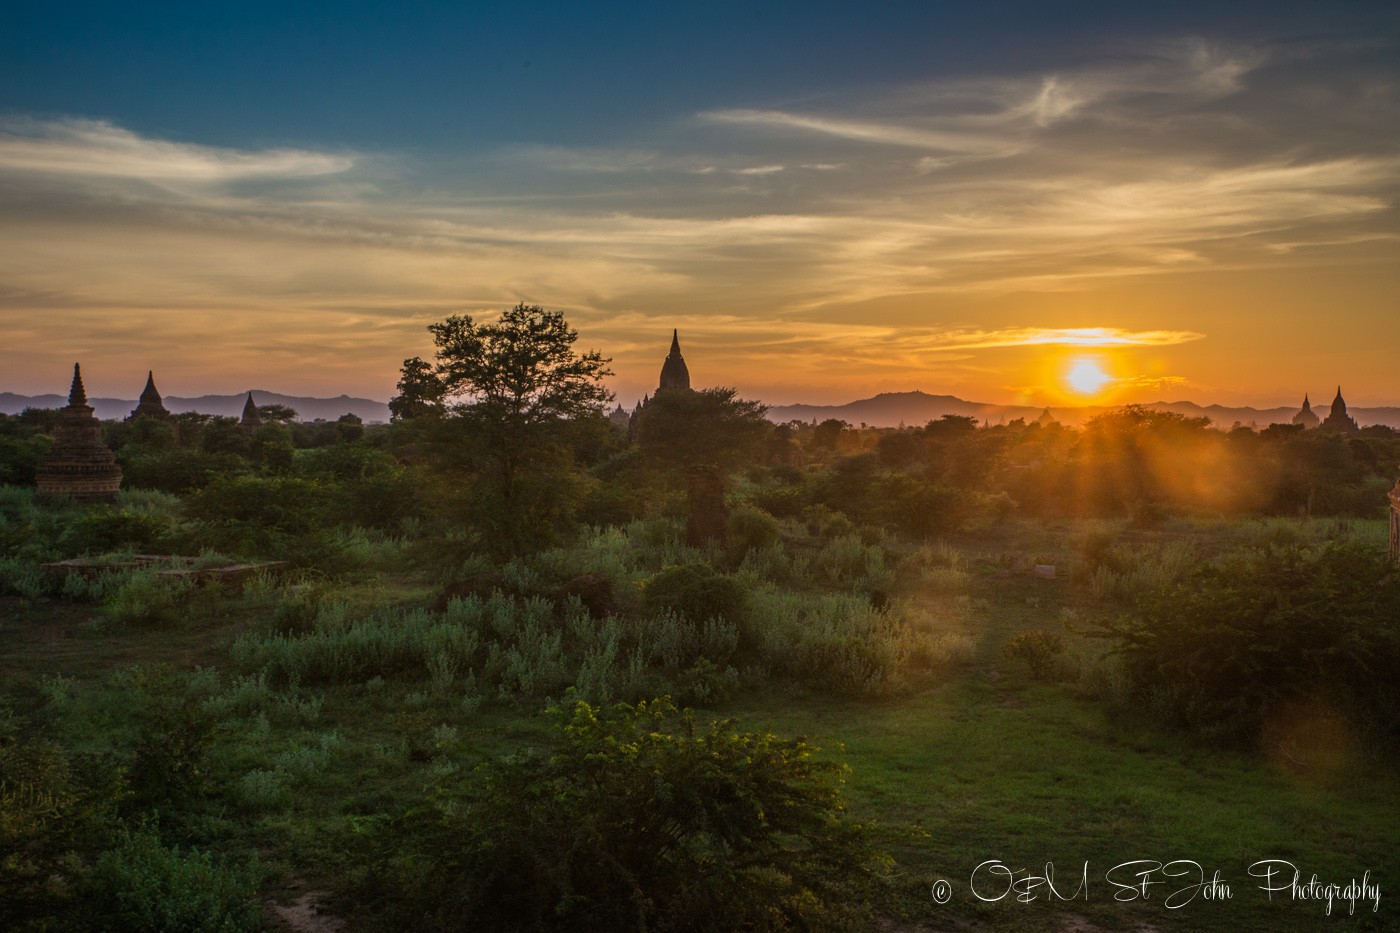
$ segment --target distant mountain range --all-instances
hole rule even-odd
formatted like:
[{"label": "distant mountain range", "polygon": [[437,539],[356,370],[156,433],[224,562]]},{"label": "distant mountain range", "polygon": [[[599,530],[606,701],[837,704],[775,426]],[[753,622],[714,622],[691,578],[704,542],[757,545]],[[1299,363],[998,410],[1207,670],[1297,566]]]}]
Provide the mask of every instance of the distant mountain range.
[{"label": "distant mountain range", "polygon": [[[948,414],[972,417],[995,424],[1022,418],[1032,422],[1043,414],[1045,407],[1013,406],[973,402],[946,395],[934,395],[913,391],[881,394],[842,405],[802,405],[772,406],[767,413],[768,419],[778,422],[838,419],[854,425],[865,424],[872,427],[919,426]],[[1190,417],[1208,417],[1214,426],[1227,429],[1237,424],[1262,428],[1274,423],[1289,423],[1298,410],[1296,406],[1263,409],[1215,405],[1201,406],[1191,402],[1153,402],[1142,406],[1148,409],[1173,412]],[[1400,429],[1400,407],[1359,408],[1350,406],[1347,411],[1362,426],[1380,424]],[[1078,425],[1094,416],[1119,406],[1052,407],[1051,415],[1065,425]],[[1319,417],[1325,417],[1330,403],[1313,406]]]},{"label": "distant mountain range", "polygon": [[[386,403],[343,395],[330,399],[290,396],[253,389],[252,394],[256,405],[280,404],[294,409],[302,421],[326,420],[332,422],[348,412],[368,423],[389,421],[389,410]],[[234,395],[209,395],[193,398],[165,396],[162,402],[171,413],[198,412],[211,415],[240,416],[247,397],[247,392]],[[63,408],[67,403],[67,396],[52,394],[31,397],[4,392],[0,394],[0,413],[17,414],[25,408]],[[136,406],[136,400],[105,398],[88,398],[98,419],[124,419]]]},{"label": "distant mountain range", "polygon": [[[968,401],[953,396],[911,392],[886,393],[840,405],[790,405],[769,407],[767,417],[775,422],[839,419],[852,424],[876,427],[921,426],[946,414],[969,416],[998,425],[1021,417],[1030,422],[1040,417],[1045,407],[1001,405]],[[253,389],[254,402],[259,405],[278,404],[294,409],[303,421],[334,420],[348,412],[369,423],[389,421],[389,411],[386,403],[343,395],[330,399],[290,396]],[[1208,417],[1213,425],[1228,429],[1237,423],[1262,428],[1273,423],[1290,423],[1298,407],[1261,408],[1202,405],[1184,401],[1150,403],[1142,407],[1194,417]],[[240,416],[247,393],[233,395],[209,395],[193,398],[166,396],[163,404],[173,413],[193,411],[214,415]],[[26,408],[60,408],[67,404],[66,396],[51,394],[31,397],[5,392],[0,393],[0,413],[15,414]],[[1347,411],[1363,426],[1381,424],[1400,429],[1400,407],[1351,407]],[[124,419],[136,406],[135,399],[89,398],[99,419]],[[1065,425],[1077,425],[1116,406],[1050,407],[1051,415]],[[1313,408],[1321,416],[1327,415],[1327,403]]]}]

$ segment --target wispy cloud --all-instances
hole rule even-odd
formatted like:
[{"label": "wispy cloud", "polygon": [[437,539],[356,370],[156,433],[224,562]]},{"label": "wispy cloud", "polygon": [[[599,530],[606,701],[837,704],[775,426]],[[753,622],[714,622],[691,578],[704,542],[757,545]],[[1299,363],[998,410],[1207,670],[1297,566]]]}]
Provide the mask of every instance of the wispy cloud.
[{"label": "wispy cloud", "polygon": [[209,323],[225,345],[256,346],[265,323],[281,313],[280,346],[299,346],[329,374],[386,369],[378,392],[392,387],[394,365],[422,348],[422,324],[456,310],[483,311],[524,300],[565,308],[647,373],[651,351],[637,337],[681,320],[715,352],[775,374],[810,370],[828,381],[843,366],[912,379],[937,360],[946,376],[967,357],[1003,348],[1098,347],[1167,351],[1211,332],[1220,312],[1158,300],[1164,288],[1193,276],[1292,269],[1343,260],[1359,271],[1393,267],[1400,193],[1400,76],[1328,50],[1229,45],[1187,39],[1115,50],[1101,59],[1045,72],[972,76],[743,107],[718,107],[591,147],[528,145],[434,161],[384,153],[218,147],[154,138],[100,120],[0,118],[0,314],[55,353],[82,328],[98,346],[102,320],[140,321],[148,339],[187,340],[179,312]]},{"label": "wispy cloud", "polygon": [[1020,346],[1053,346],[1106,348],[1123,347],[1155,347],[1176,345],[1204,338],[1204,334],[1188,331],[1159,330],[1135,332],[1117,328],[1095,327],[1091,328],[1017,328],[994,331],[953,331],[940,334],[935,339],[936,345],[945,349],[983,349]]},{"label": "wispy cloud", "polygon": [[1005,149],[1005,140],[994,137],[950,130],[926,129],[897,124],[869,122],[825,115],[801,114],[788,112],[738,109],[714,111],[702,114],[702,118],[714,122],[780,129],[796,130],[870,143],[959,152],[999,152]]},{"label": "wispy cloud", "polygon": [[75,119],[44,121],[10,119],[0,124],[0,171],[160,180],[224,181],[251,178],[300,177],[343,173],[355,164],[349,156],[292,149],[245,151],[165,141],[143,137],[105,121]]}]

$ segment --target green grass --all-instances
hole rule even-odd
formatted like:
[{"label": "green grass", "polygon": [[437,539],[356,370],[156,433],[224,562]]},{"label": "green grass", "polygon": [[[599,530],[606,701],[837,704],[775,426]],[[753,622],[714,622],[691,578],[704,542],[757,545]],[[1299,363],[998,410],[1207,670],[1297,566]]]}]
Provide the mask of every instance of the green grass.
[{"label": "green grass", "polygon": [[[1247,865],[1262,858],[1286,858],[1324,879],[1348,879],[1369,869],[1385,879],[1393,869],[1400,830],[1389,775],[1357,771],[1345,785],[1318,789],[1243,756],[1203,748],[1144,729],[1112,723],[1097,707],[1048,686],[989,681],[974,673],[949,686],[893,705],[856,707],[818,698],[791,698],[779,714],[768,701],[725,710],[750,727],[806,736],[828,750],[840,749],[853,771],[847,791],[855,815],[877,821],[901,868],[896,887],[899,910],[910,920],[949,925],[975,916],[1002,930],[1056,929],[1067,913],[1082,915],[1111,930],[1144,921],[1165,930],[1315,930],[1323,919],[1310,904],[1271,910],[1246,875]],[[1222,903],[1195,902],[1176,912],[1164,909],[1159,896],[1143,905],[1116,905],[1104,872],[1129,859],[1193,859],[1230,880],[1236,899]],[[1072,879],[1090,861],[1089,901],[978,904],[968,889],[969,876],[978,864],[992,858],[1038,874],[1048,861]],[[954,898],[945,908],[933,905],[929,887],[941,877],[953,884]],[[1395,915],[1384,901],[1382,917]]]},{"label": "green grass", "polygon": [[[1002,655],[1001,645],[1018,630],[1039,627],[1061,632],[1060,612],[1084,597],[1069,579],[1077,534],[1034,528],[1029,542],[998,536],[962,540],[976,606],[977,662],[939,687],[899,701],[855,704],[807,694],[749,698],[723,709],[750,727],[806,737],[850,764],[849,803],[857,817],[876,821],[899,866],[892,904],[903,920],[951,930],[972,921],[994,930],[1060,930],[1082,918],[1105,929],[1216,930],[1312,930],[1335,926],[1368,929],[1400,928],[1400,915],[1389,900],[1400,850],[1400,809],[1394,801],[1394,762],[1352,759],[1326,775],[1299,774],[1242,751],[1216,748],[1118,715],[1064,685],[1033,682],[1023,668]],[[1380,912],[1360,906],[1352,919],[1341,902],[1329,918],[1316,902],[1269,901],[1247,868],[1260,859],[1287,859],[1309,876],[1343,884],[1369,870],[1382,887]],[[1115,866],[1138,859],[1166,862],[1189,858],[1228,882],[1232,899],[1195,899],[1177,910],[1164,907],[1165,896],[1188,881],[1151,888],[1151,898],[1122,904],[1104,875]],[[990,858],[1035,876],[1053,862],[1061,894],[1073,895],[1089,861],[1088,897],[1060,903],[1045,893],[1025,904],[1012,893],[996,903],[979,902],[970,891],[971,874]],[[1211,547],[1269,532],[1268,523],[1212,523],[1153,536],[1165,544],[1186,535]],[[1025,571],[1027,562],[1058,564],[1056,580],[1038,579]],[[931,887],[940,878],[950,882],[952,898],[944,907],[934,904]],[[940,595],[925,581],[904,596],[936,602]],[[1374,538],[1372,523],[1352,523],[1340,532]],[[978,891],[987,897],[1006,889],[984,874]]]},{"label": "green grass", "polygon": [[[923,615],[928,631],[970,639],[971,663],[942,672],[942,681],[914,695],[879,701],[842,699],[778,686],[749,691],[708,713],[740,719],[742,727],[805,736],[852,767],[846,794],[854,817],[871,821],[898,864],[882,911],[899,929],[1057,931],[1069,928],[1251,931],[1400,928],[1400,914],[1390,900],[1400,848],[1400,810],[1394,801],[1394,762],[1354,757],[1326,774],[1303,774],[1243,750],[1222,749],[1115,714],[1069,679],[1059,683],[1037,682],[1001,648],[1014,633],[1032,627],[1062,632],[1061,613],[1110,611],[1074,573],[1087,533],[1118,534],[1114,526],[1011,524],[952,540],[904,563],[890,596]],[[340,892],[331,909],[354,921],[359,907],[348,899],[368,837],[391,831],[387,816],[421,797],[437,775],[549,740],[535,703],[480,702],[430,684],[379,679],[319,688],[296,683],[279,689],[235,671],[229,651],[237,636],[275,625],[272,600],[291,594],[255,588],[248,593],[195,594],[188,619],[167,628],[110,627],[99,603],[0,597],[0,682],[71,744],[103,741],[92,725],[121,710],[112,674],[132,664],[168,663],[186,672],[201,668],[221,725],[209,746],[209,796],[185,816],[182,842],[238,860],[256,850],[265,875],[264,894],[275,898],[297,887]],[[1192,859],[1226,879],[1234,898],[1166,910],[1162,886],[1146,902],[1118,903],[1104,872],[1133,859]],[[1328,918],[1318,903],[1269,902],[1245,869],[1264,858],[1286,859],[1324,881],[1344,882],[1369,870],[1383,887],[1379,915],[1363,907],[1350,919],[1341,903]],[[1299,534],[1374,536],[1370,522],[1323,530],[1284,523],[1186,523],[1122,537],[1133,552],[1190,538],[1209,552],[1235,541]],[[973,869],[990,858],[1037,875],[1053,862],[1062,893],[1073,891],[1088,860],[1087,900],[978,903],[968,889]],[[355,582],[314,581],[323,605],[343,603],[355,611],[427,605],[433,589],[419,580],[369,574]],[[929,889],[940,878],[952,884],[949,903],[936,905]],[[1058,566],[1053,581],[1030,573],[1041,562]],[[1092,656],[1092,648],[1067,635],[1074,656]]]}]

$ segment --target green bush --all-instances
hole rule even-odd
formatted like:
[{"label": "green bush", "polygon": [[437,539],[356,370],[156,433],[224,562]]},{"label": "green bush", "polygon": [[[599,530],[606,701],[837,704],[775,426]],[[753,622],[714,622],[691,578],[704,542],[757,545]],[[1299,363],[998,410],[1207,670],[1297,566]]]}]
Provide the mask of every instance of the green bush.
[{"label": "green bush", "polygon": [[669,612],[696,624],[712,619],[724,619],[743,628],[747,595],[743,585],[734,578],[718,572],[706,563],[692,563],[665,568],[644,583],[644,601],[647,610],[656,616]]},{"label": "green bush", "polygon": [[643,929],[682,931],[858,928],[872,923],[872,894],[890,861],[873,848],[868,829],[845,816],[840,787],[845,768],[816,758],[806,742],[740,731],[732,720],[706,725],[662,700],[603,711],[579,701],[566,712],[557,710],[559,748],[553,752],[512,758],[486,765],[480,774],[439,789],[405,816],[369,875],[378,881],[372,897],[388,905],[388,921],[428,930],[460,928],[463,917],[489,918],[498,929],[575,930]]},{"label": "green bush", "polygon": [[37,565],[27,561],[15,558],[0,558],[0,596],[17,596],[32,599],[38,598],[52,592],[55,581],[52,576],[39,569]]},{"label": "green bush", "polygon": [[1234,552],[1213,564],[1203,565],[1183,580],[1139,598],[1132,612],[1117,620],[1098,624],[1097,633],[1113,641],[1135,695],[1150,699],[1158,712],[1175,724],[1242,738],[1256,736],[1271,718],[1283,716],[1294,703],[1336,710],[1357,729],[1392,742],[1400,736],[1400,703],[1393,685],[1394,670],[1400,669],[1400,577],[1375,550],[1352,544],[1333,543],[1311,548],[1295,544]]},{"label": "green bush", "polygon": [[1022,630],[1008,640],[1004,648],[1005,656],[1023,661],[1028,667],[1033,678],[1038,680],[1046,678],[1052,672],[1055,660],[1065,650],[1063,637],[1058,634],[1041,629]]},{"label": "green bush", "polygon": [[262,929],[261,910],[257,895],[258,870],[255,856],[245,866],[230,866],[218,863],[207,853],[194,850],[182,854],[178,848],[167,848],[152,833],[142,832],[129,835],[121,846],[102,854],[93,870],[89,905],[94,909],[91,929],[141,933],[237,933]]},{"label": "green bush", "polygon": [[188,578],[160,576],[153,571],[144,570],[131,573],[111,591],[104,603],[104,609],[108,617],[121,624],[146,627],[172,626],[184,620],[185,615],[184,604],[194,585]]},{"label": "green bush", "polygon": [[328,491],[319,483],[294,477],[274,476],[221,475],[186,501],[185,514],[199,523],[199,545],[226,553],[246,555],[323,552]]},{"label": "green bush", "polygon": [[769,513],[757,507],[749,505],[741,505],[732,509],[727,521],[727,537],[730,547],[740,559],[749,551],[765,549],[780,542],[782,538],[781,524]]},{"label": "green bush", "polygon": [[55,744],[20,735],[19,723],[4,708],[0,708],[0,928],[11,930],[55,928],[45,920],[65,915],[72,907],[73,886],[81,879],[84,862],[102,845],[115,821],[115,806],[122,793],[122,775],[91,756],[71,757]]},{"label": "green bush", "polygon": [[208,671],[187,674],[162,664],[129,667],[113,677],[113,691],[106,699],[110,712],[114,714],[113,728],[120,731],[121,754],[128,757],[127,769],[132,793],[123,801],[123,812],[133,815],[155,813],[174,814],[191,801],[201,798],[208,790],[207,758],[219,725],[210,701],[218,685],[215,677]]},{"label": "green bush", "polygon": [[114,509],[108,506],[92,506],[68,523],[59,544],[66,555],[75,556],[123,550],[138,553],[159,552],[171,529],[171,517],[152,512],[129,509]]}]

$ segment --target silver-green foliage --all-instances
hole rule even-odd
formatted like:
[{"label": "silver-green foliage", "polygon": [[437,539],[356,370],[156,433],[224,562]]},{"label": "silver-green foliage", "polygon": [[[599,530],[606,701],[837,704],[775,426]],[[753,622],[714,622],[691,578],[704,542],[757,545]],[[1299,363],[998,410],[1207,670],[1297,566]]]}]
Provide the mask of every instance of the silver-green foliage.
[{"label": "silver-green foliage", "polygon": [[261,906],[257,898],[258,869],[255,857],[244,867],[217,861],[207,852],[165,847],[154,834],[143,832],[130,835],[120,846],[103,854],[96,862],[91,883],[93,906],[102,910],[101,918],[94,917],[101,929],[155,933],[235,933],[262,929]]},{"label": "silver-green foliage", "polygon": [[137,571],[128,575],[104,601],[104,609],[107,616],[115,622],[137,626],[165,626],[179,623],[183,616],[182,608],[194,585],[187,578],[162,576],[152,571]]}]

